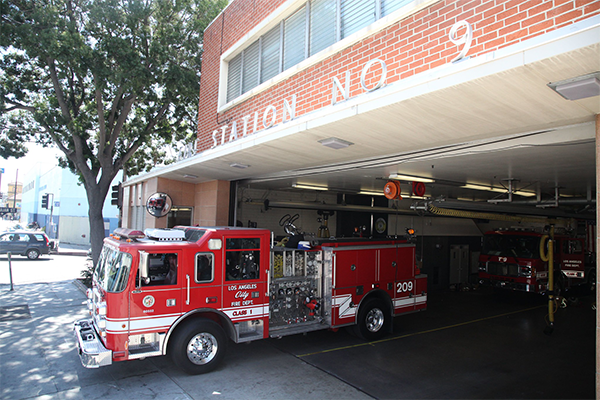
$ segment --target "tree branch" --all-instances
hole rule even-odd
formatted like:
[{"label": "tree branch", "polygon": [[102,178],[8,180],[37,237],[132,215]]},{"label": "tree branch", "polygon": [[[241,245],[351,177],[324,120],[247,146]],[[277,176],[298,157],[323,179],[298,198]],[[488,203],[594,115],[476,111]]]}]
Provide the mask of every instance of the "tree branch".
[{"label": "tree branch", "polygon": [[122,99],[124,91],[123,87],[121,85],[117,91],[111,106],[111,110],[109,115],[108,128],[111,132],[113,130],[114,122],[118,105]]},{"label": "tree branch", "polygon": [[112,129],[109,146],[103,151],[108,151],[111,155],[113,151],[116,144],[117,139],[121,133],[124,124],[134,103],[137,98],[135,95],[133,95],[125,99],[125,103],[120,114],[116,124],[114,128]]},{"label": "tree branch", "polygon": [[54,59],[51,57],[47,57],[46,62],[49,68],[50,72],[51,79],[61,111],[62,116],[63,116],[69,125],[72,121],[71,117],[69,113],[68,106],[65,100],[64,94],[60,85],[60,84],[54,63]]},{"label": "tree branch", "polygon": [[2,98],[4,102],[12,105],[12,106],[5,109],[4,112],[8,112],[16,110],[22,110],[34,113],[36,109],[32,106],[28,106],[15,101],[9,99],[4,96]]},{"label": "tree branch", "polygon": [[99,144],[98,154],[103,154],[106,143],[106,123],[104,110],[103,106],[102,93],[98,86],[98,80],[96,74],[92,73],[94,81],[96,82],[95,88],[95,92],[96,108],[98,117],[99,125],[99,131],[98,146]]}]

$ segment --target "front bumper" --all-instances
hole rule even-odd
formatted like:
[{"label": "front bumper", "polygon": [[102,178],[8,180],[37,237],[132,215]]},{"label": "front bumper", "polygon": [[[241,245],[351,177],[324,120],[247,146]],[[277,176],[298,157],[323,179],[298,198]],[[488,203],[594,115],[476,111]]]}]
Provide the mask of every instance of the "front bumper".
[{"label": "front bumper", "polygon": [[112,351],[105,348],[102,342],[98,336],[95,330],[91,319],[83,319],[75,322],[73,328],[77,341],[78,352],[83,366],[87,368],[98,368],[102,366],[112,365]]},{"label": "front bumper", "polygon": [[500,277],[488,278],[484,278],[480,277],[479,282],[483,285],[492,286],[496,288],[509,290],[526,292],[533,293],[539,293],[544,291],[548,287],[541,284],[537,285],[520,282],[515,282],[514,280],[504,279],[500,279]]}]

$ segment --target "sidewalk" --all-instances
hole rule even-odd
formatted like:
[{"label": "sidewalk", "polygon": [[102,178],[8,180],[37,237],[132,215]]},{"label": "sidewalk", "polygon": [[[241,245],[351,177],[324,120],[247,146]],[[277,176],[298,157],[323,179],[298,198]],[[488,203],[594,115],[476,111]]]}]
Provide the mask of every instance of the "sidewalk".
[{"label": "sidewalk", "polygon": [[64,243],[59,243],[58,250],[55,254],[63,255],[86,256],[91,249],[90,245],[84,245]]},{"label": "sidewalk", "polygon": [[22,399],[93,399],[112,400],[146,398],[170,400],[177,399],[205,399],[211,397],[223,399],[321,399],[325,398],[370,399],[368,395],[288,353],[275,348],[268,340],[258,341],[251,345],[230,343],[227,357],[222,367],[208,375],[189,376],[177,369],[168,357],[153,357],[143,360],[122,362],[98,369],[86,369],[81,365],[72,330],[73,320],[87,318],[86,296],[71,280],[58,282],[18,285],[10,292],[10,285],[0,284],[0,396],[2,400]]}]

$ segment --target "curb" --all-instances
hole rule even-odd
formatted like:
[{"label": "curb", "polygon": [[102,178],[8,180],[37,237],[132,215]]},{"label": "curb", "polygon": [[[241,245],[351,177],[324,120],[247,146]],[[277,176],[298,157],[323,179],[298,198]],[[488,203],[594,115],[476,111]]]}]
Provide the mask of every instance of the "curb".
[{"label": "curb", "polygon": [[78,279],[76,279],[72,282],[75,287],[85,295],[87,299],[87,290],[88,288]]},{"label": "curb", "polygon": [[76,256],[87,256],[87,252],[68,251],[57,251],[59,252],[50,253],[53,254],[59,255]]}]

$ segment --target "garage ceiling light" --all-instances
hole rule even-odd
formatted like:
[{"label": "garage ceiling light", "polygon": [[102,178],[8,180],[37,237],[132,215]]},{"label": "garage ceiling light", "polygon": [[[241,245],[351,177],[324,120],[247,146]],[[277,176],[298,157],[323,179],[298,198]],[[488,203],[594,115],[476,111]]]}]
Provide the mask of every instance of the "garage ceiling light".
[{"label": "garage ceiling light", "polygon": [[378,192],[376,191],[372,191],[362,190],[357,193],[363,195],[380,196],[384,196],[383,190]]},{"label": "garage ceiling light", "polygon": [[241,169],[245,169],[249,167],[250,166],[246,164],[236,163],[235,162],[230,164],[230,167]]},{"label": "garage ceiling light", "polygon": [[340,149],[348,147],[352,145],[353,145],[353,143],[338,138],[332,137],[331,138],[323,139],[318,142],[325,146],[334,149]]},{"label": "garage ceiling light", "polygon": [[435,182],[435,180],[430,178],[417,177],[413,176],[397,174],[391,174],[390,176],[389,174],[389,179],[399,180],[411,182],[416,182],[431,183]]},{"label": "garage ceiling light", "polygon": [[320,190],[325,191],[329,190],[327,187],[317,186],[302,184],[292,184],[292,187],[295,188],[301,189]]},{"label": "garage ceiling light", "polygon": [[[466,184],[460,187],[462,188],[471,189],[485,191],[489,191],[501,193],[507,193],[509,189],[503,188],[490,186],[474,184]],[[515,190],[513,193],[522,196],[529,197],[537,195],[533,192]]]},{"label": "garage ceiling light", "polygon": [[184,176],[182,177],[189,179],[197,179],[198,177],[198,176],[190,174],[184,174]]},{"label": "garage ceiling light", "polygon": [[596,96],[600,96],[600,72],[594,73],[574,78],[547,84],[549,87],[554,90],[567,100],[577,100]]}]

